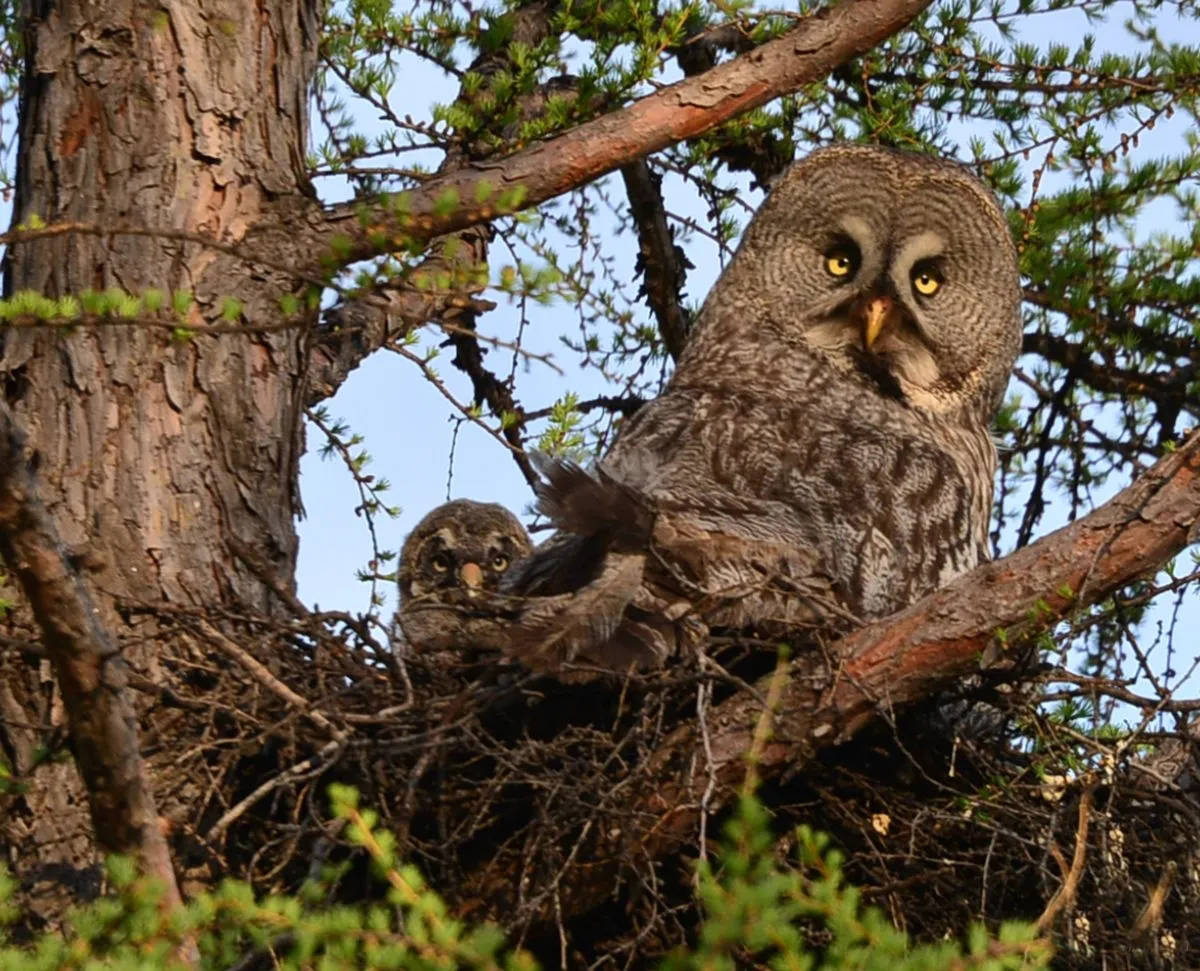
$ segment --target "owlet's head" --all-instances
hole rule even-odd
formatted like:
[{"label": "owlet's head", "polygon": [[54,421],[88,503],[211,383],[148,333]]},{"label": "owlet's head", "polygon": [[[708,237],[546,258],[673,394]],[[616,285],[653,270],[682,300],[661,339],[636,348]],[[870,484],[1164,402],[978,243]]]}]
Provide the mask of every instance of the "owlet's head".
[{"label": "owlet's head", "polygon": [[516,559],[530,552],[532,545],[525,527],[502,505],[456,499],[437,507],[425,516],[407,537],[401,552],[398,580],[402,605],[418,598],[438,598],[459,590],[469,595],[477,591],[491,591],[496,589],[503,574]]}]

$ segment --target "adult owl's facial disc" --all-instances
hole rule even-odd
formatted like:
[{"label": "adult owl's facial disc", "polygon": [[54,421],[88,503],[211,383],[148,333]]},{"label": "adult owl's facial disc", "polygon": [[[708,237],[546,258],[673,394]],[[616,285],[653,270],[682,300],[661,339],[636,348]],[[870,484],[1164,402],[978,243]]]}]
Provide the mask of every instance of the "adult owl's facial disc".
[{"label": "adult owl's facial disc", "polygon": [[998,402],[1020,344],[1019,286],[1014,249],[1003,214],[988,188],[957,164],[871,146],[839,145],[815,153],[789,169],[746,235],[771,240],[775,247],[754,247],[787,254],[778,265],[761,270],[765,283],[787,279],[787,288],[771,288],[794,295],[794,310],[778,306],[771,311],[777,324],[825,353],[840,370],[866,375],[884,396],[900,398],[916,408],[940,413],[964,411],[988,417]]}]

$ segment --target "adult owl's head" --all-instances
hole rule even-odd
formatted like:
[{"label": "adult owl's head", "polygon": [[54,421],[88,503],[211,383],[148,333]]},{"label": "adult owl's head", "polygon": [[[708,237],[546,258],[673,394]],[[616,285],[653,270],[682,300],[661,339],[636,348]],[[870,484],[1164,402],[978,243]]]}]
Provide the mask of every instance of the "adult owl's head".
[{"label": "adult owl's head", "polygon": [[774,338],[803,343],[824,353],[840,371],[859,374],[883,395],[899,398],[918,409],[938,413],[968,413],[987,418],[999,402],[1021,342],[1020,295],[1016,256],[1005,217],[990,190],[958,163],[868,145],[842,144],[816,151],[786,172],[748,228],[736,258],[719,283],[720,300],[747,304],[743,319],[772,329]]},{"label": "adult owl's head", "polygon": [[442,598],[457,590],[470,596],[474,592],[495,590],[501,578],[515,560],[531,551],[532,545],[524,526],[502,505],[456,499],[437,507],[425,516],[407,537],[401,552],[398,580],[401,602],[407,603],[420,598]]}]

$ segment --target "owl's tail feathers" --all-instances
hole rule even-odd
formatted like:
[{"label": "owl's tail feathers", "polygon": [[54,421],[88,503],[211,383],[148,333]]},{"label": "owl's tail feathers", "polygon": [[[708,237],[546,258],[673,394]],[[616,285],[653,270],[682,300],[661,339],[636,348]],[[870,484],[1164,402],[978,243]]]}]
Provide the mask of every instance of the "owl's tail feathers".
[{"label": "owl's tail feathers", "polygon": [[604,536],[612,543],[624,549],[644,549],[653,530],[655,511],[649,498],[640,491],[613,478],[600,468],[595,471],[588,471],[572,461],[535,452],[530,458],[543,480],[536,488],[538,509],[560,529],[581,536]]}]

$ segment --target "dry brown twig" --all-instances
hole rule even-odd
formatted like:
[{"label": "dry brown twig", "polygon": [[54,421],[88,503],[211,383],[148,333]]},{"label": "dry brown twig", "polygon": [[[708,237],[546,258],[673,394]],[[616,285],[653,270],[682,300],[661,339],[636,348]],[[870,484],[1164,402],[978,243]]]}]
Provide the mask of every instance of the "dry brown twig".
[{"label": "dry brown twig", "polygon": [[1174,880],[1177,869],[1177,864],[1174,860],[1170,860],[1151,893],[1145,907],[1131,929],[1131,936],[1136,937],[1153,933],[1161,925],[1163,906],[1164,902]]},{"label": "dry brown twig", "polygon": [[269,669],[236,643],[205,621],[200,621],[199,627],[204,636],[224,653],[242,666],[253,678],[286,703],[296,709],[315,724],[329,733],[335,742],[343,742],[348,734],[333,724],[325,714],[312,708],[309,701],[294,691],[273,675]]},{"label": "dry brown twig", "polygon": [[1095,788],[1094,784],[1085,787],[1080,799],[1074,852],[1070,866],[1064,875],[1063,882],[1034,925],[1038,934],[1043,934],[1050,929],[1059,913],[1070,907],[1076,897],[1086,858],[1091,809]]}]

